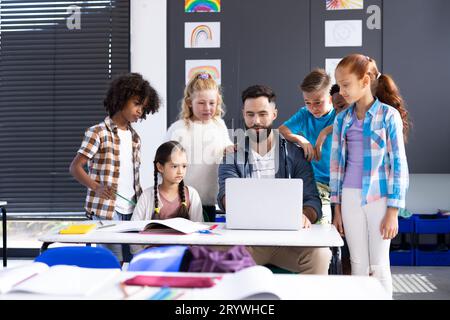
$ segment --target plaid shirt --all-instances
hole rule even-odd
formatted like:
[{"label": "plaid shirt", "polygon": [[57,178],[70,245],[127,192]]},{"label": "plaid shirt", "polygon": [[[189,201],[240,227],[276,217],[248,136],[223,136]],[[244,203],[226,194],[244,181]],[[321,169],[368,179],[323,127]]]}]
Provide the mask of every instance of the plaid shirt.
[{"label": "plaid shirt", "polygon": [[[382,103],[377,99],[366,114],[363,126],[363,146],[364,152],[362,186],[362,206],[387,196],[387,203],[388,207],[405,208],[405,197],[409,181],[408,167],[407,162],[403,137],[403,126],[401,117],[398,111],[392,107]],[[354,105],[338,115],[335,120],[333,130],[332,146],[330,166],[330,177],[331,199],[332,203],[341,203],[342,188],[347,160],[346,143],[346,134],[353,122]]]},{"label": "plaid shirt", "polygon": [[[110,117],[106,117],[104,121],[86,130],[84,139],[78,152],[79,153],[89,158],[88,164],[89,172],[89,176],[98,183],[111,187],[117,190],[120,164],[119,151],[120,140],[118,134],[118,129]],[[103,199],[96,196],[94,190],[88,189],[86,199],[85,209],[89,213],[111,220],[113,216],[115,207],[115,197],[109,200]],[[141,147],[139,135],[129,125],[128,129],[132,132],[132,148],[134,167],[134,187],[136,200],[142,192],[139,180],[140,154],[140,147]]]}]

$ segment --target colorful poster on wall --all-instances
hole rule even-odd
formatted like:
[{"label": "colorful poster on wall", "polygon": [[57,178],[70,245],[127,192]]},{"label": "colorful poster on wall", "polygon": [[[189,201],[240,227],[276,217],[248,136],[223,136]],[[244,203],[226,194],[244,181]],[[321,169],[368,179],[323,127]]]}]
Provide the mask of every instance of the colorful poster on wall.
[{"label": "colorful poster on wall", "polygon": [[186,22],[185,25],[185,48],[220,48],[220,22]]},{"label": "colorful poster on wall", "polygon": [[335,76],[335,70],[337,66],[342,59],[326,59],[325,64],[325,68],[326,72],[330,75],[332,81],[332,85],[336,83]]},{"label": "colorful poster on wall", "polygon": [[221,59],[214,59],[212,60],[186,60],[185,65],[186,85],[190,79],[194,77],[199,73],[208,73],[213,77],[220,86],[221,82]]},{"label": "colorful poster on wall", "polygon": [[363,9],[364,7],[364,1],[362,0],[326,0],[326,9],[329,10],[348,10]]},{"label": "colorful poster on wall", "polygon": [[185,12],[189,13],[200,12],[220,12],[221,10],[221,0],[185,0]]},{"label": "colorful poster on wall", "polygon": [[331,20],[329,21],[325,21],[325,47],[362,47],[362,20]]}]

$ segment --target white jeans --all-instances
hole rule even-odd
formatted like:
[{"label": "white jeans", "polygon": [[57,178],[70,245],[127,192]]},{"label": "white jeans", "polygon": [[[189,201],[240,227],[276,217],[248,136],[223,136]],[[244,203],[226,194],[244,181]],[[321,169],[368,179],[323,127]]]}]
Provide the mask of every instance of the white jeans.
[{"label": "white jeans", "polygon": [[352,189],[344,188],[342,192],[342,199],[341,208],[344,230],[350,253],[352,275],[367,275],[371,274],[380,281],[383,286],[390,296],[392,296],[392,281],[389,257],[390,240],[383,240],[380,230],[381,223],[387,211],[387,202],[386,198],[381,199],[361,207],[361,202],[362,198],[360,189]]}]

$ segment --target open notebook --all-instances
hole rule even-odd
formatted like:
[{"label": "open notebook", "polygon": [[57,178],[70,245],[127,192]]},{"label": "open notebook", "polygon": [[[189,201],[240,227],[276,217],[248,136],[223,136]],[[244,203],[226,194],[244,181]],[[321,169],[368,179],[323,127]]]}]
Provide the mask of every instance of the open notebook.
[{"label": "open notebook", "polygon": [[121,221],[120,223],[110,222],[111,226],[109,227],[104,227],[100,229],[97,229],[97,232],[154,232],[156,233],[168,231],[169,232],[179,232],[187,234],[209,229],[210,226],[200,223],[191,221],[187,219],[181,218],[170,218],[172,219],[160,220],[152,220],[130,221]]},{"label": "open notebook", "polygon": [[81,268],[76,266],[58,265],[50,267],[43,263],[36,262],[10,269],[0,271],[0,293],[15,292],[25,292],[52,295],[80,297],[92,295],[114,278],[120,274],[120,269],[101,269]]},{"label": "open notebook", "polygon": [[263,266],[253,266],[234,273],[224,274],[221,280],[217,281],[216,285],[210,288],[189,290],[181,299],[208,300],[276,300],[281,299],[281,293],[278,289],[275,278],[271,270]]}]

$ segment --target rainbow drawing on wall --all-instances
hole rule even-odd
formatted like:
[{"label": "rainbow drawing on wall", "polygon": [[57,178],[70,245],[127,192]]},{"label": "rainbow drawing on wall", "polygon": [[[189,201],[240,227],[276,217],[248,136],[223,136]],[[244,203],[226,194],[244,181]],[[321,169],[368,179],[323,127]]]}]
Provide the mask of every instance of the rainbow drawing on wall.
[{"label": "rainbow drawing on wall", "polygon": [[185,22],[185,48],[220,48],[220,22]]},{"label": "rainbow drawing on wall", "polygon": [[359,9],[363,9],[364,5],[363,0],[326,0],[326,9],[329,10],[344,10]]},{"label": "rainbow drawing on wall", "polygon": [[220,73],[218,69],[216,67],[212,66],[197,66],[199,67],[195,67],[189,70],[188,77],[190,79],[191,79],[195,76],[200,73],[207,73],[211,75],[216,81],[220,78]]},{"label": "rainbow drawing on wall", "polygon": [[186,60],[186,84],[194,77],[199,73],[207,73],[211,75],[214,80],[219,84],[221,83],[221,60]]},{"label": "rainbow drawing on wall", "polygon": [[220,12],[221,10],[221,0],[185,0],[185,12],[191,13],[194,12]]},{"label": "rainbow drawing on wall", "polygon": [[212,41],[213,37],[211,29],[206,25],[199,25],[192,31],[191,38],[191,47],[198,47],[200,42],[205,41],[203,40],[208,40]]}]

